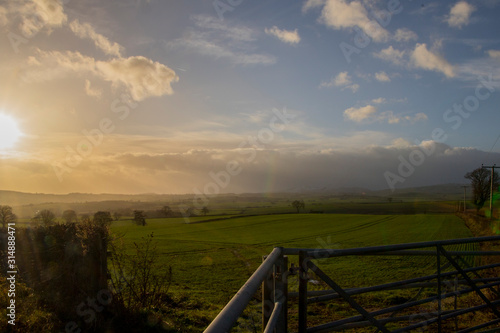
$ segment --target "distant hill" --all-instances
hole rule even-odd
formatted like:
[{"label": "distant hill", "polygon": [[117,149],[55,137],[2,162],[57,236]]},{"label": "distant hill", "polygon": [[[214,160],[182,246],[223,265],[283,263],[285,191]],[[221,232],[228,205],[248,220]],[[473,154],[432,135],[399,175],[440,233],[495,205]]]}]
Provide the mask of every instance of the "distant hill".
[{"label": "distant hill", "polygon": [[[377,191],[370,192],[370,195],[394,197],[403,197],[407,198],[414,197],[422,197],[447,200],[458,199],[463,198],[464,191],[463,186],[468,186],[468,184],[442,184],[440,185],[426,186],[420,187],[406,188],[396,189],[393,193],[390,189],[385,190]],[[467,196],[469,197],[471,193],[470,186],[467,189]]]},{"label": "distant hill", "polygon": [[[156,202],[178,200],[186,199],[192,197],[192,194],[172,195],[174,194],[102,194],[80,193],[59,194],[29,193],[0,190],[0,204],[13,206],[32,205],[51,203],[77,203],[115,201]],[[323,188],[319,189],[307,188],[295,189],[287,193],[310,195],[320,194],[341,195],[359,195],[389,197],[399,198],[424,197],[431,199],[453,199],[463,197],[463,184],[444,184],[440,185],[396,189],[393,193],[390,189],[374,191],[363,188],[339,188],[335,189]],[[254,196],[259,194],[221,194],[221,196]],[[470,194],[470,188],[466,191]]]},{"label": "distant hill", "polygon": [[5,205],[18,206],[23,205],[51,203],[77,203],[90,202],[113,201],[143,201],[147,202],[154,201],[170,200],[174,197],[178,198],[186,195],[174,195],[152,194],[101,194],[79,193],[62,194],[28,193],[12,191],[6,191],[0,190],[0,204]]}]

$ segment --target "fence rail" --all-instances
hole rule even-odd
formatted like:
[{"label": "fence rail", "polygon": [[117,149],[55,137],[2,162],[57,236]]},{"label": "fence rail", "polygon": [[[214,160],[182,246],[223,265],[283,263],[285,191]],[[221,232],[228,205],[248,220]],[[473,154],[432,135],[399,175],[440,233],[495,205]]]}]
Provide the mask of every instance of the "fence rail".
[{"label": "fence rail", "polygon": [[[500,276],[483,278],[480,272],[500,267],[500,263],[475,266],[463,257],[500,256],[500,251],[449,251],[444,248],[449,246],[500,241],[500,236],[482,237],[402,244],[346,249],[324,249],[276,248],[267,256],[263,257],[263,262],[248,280],[206,329],[204,333],[229,333],[248,304],[260,288],[262,292],[262,332],[288,333],[288,309],[289,300],[298,299],[298,333],[328,332],[365,327],[375,327],[377,331],[394,333],[405,332],[434,325],[436,331],[443,332],[443,322],[454,318],[458,330],[457,317],[468,313],[487,309],[495,315],[496,319],[465,329],[459,332],[471,332],[500,323],[500,299]],[[317,259],[336,258],[350,256],[388,256],[432,256],[436,258],[436,273],[432,274],[373,286],[353,288],[343,288],[317,265]],[[373,311],[369,311],[359,304],[353,296],[374,292],[407,288],[437,288],[435,296],[411,300],[404,303]],[[308,328],[307,309],[309,304],[342,299],[359,314]],[[482,300],[483,304],[462,308],[457,307],[457,297],[473,292]],[[437,311],[393,316],[398,312],[431,302],[437,302]],[[308,276],[311,271],[331,289],[318,291],[308,291]],[[298,275],[299,284],[297,292],[288,292],[288,280],[293,275]],[[449,298],[454,298],[454,310],[443,310],[443,301]],[[288,256],[298,256],[298,267],[288,266]],[[453,291],[442,291],[448,282],[443,279],[453,277]],[[387,324],[406,322],[411,324],[390,330]],[[484,293],[486,289],[497,297],[491,301]],[[415,318],[426,319],[413,323]]]}]

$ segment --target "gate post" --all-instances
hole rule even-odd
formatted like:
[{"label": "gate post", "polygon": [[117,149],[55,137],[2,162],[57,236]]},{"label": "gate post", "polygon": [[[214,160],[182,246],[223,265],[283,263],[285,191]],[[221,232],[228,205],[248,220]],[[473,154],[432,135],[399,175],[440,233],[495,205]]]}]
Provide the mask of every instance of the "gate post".
[{"label": "gate post", "polygon": [[299,310],[298,317],[298,327],[299,333],[306,333],[307,327],[307,284],[308,280],[307,275],[307,271],[308,269],[306,260],[307,258],[307,252],[303,251],[299,251],[299,299],[298,306]]},{"label": "gate post", "polygon": [[281,310],[279,315],[276,327],[276,333],[287,333],[287,310],[288,288],[288,282],[287,280],[289,272],[288,271],[288,257],[281,255],[277,260],[275,265],[274,286],[274,303],[278,302],[282,304]]},{"label": "gate post", "polygon": [[[262,330],[264,331],[265,327],[266,327],[269,320],[272,312],[274,308],[274,284],[273,269],[270,269],[267,273],[266,277],[262,283]],[[267,255],[262,257],[262,261],[266,261]]]}]

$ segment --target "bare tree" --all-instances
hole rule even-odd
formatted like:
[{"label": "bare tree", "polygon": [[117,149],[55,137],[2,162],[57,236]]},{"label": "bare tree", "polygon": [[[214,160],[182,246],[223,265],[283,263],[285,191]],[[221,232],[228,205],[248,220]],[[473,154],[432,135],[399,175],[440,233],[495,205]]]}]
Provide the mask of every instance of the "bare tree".
[{"label": "bare tree", "polygon": [[201,210],[201,211],[205,217],[209,212],[210,210],[209,211],[208,207],[204,206]]},{"label": "bare tree", "polygon": [[2,223],[2,227],[5,228],[9,224],[7,223],[11,223],[16,222],[17,218],[15,214],[13,214],[12,207],[7,205],[0,205],[0,222]]},{"label": "bare tree", "polygon": [[[483,168],[478,168],[470,172],[466,173],[465,178],[470,180],[473,194],[473,198],[472,202],[476,207],[477,212],[483,207],[486,201],[490,199],[491,173],[492,172],[488,170]],[[493,189],[498,188],[499,184],[499,176],[497,172],[494,172],[493,177]]]},{"label": "bare tree", "polygon": [[299,213],[301,208],[304,209],[305,209],[305,204],[303,200],[296,200],[292,202],[292,206],[297,209],[297,213]]},{"label": "bare tree", "polygon": [[141,309],[150,309],[163,306],[163,296],[167,294],[169,288],[172,281],[172,267],[165,265],[157,248],[157,243],[153,241],[153,233],[143,238],[141,242],[134,242],[131,250],[116,241],[111,243],[112,254],[111,259],[111,285],[114,291],[113,297],[120,303],[128,309],[136,310]]}]

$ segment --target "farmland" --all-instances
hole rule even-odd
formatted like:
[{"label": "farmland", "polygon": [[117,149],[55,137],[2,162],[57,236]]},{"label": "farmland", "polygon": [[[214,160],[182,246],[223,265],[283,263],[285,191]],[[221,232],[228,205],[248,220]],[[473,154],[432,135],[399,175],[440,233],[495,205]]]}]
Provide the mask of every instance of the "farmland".
[{"label": "farmland", "polygon": [[[235,216],[227,215],[189,218],[188,222],[182,218],[149,219],[145,227],[135,225],[129,220],[113,222],[112,231],[118,241],[127,245],[138,241],[152,233],[164,264],[173,267],[173,281],[169,292],[175,300],[183,300],[189,309],[181,312],[172,312],[171,326],[184,331],[201,331],[215,316],[258,266],[263,255],[269,253],[273,247],[346,248],[456,238],[472,237],[461,219],[449,214],[384,215],[378,214],[280,214],[249,216]],[[320,262],[323,268],[334,275],[343,286],[352,287],[409,277],[436,269],[426,258],[412,258],[403,260],[395,258],[345,258]],[[173,316],[185,318],[181,322]],[[291,262],[296,262],[296,258],[290,258]]]}]

